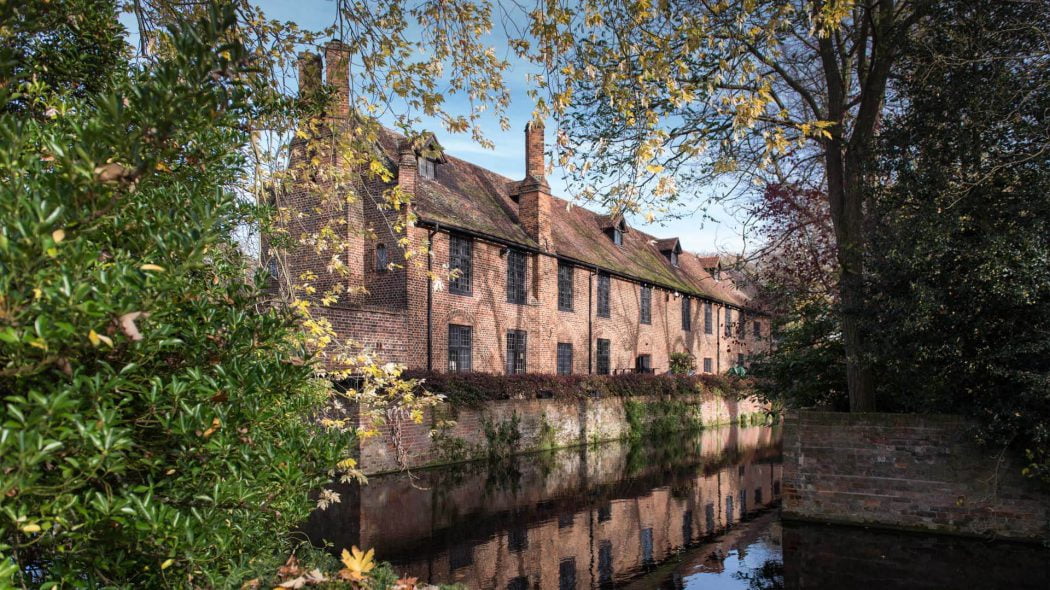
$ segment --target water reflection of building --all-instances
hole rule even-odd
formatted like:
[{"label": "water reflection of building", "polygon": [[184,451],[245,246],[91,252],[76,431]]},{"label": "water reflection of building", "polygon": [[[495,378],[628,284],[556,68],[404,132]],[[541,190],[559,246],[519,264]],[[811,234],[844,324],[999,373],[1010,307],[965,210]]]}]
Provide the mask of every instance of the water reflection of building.
[{"label": "water reflection of building", "polygon": [[725,428],[655,444],[617,443],[521,457],[513,464],[498,466],[475,464],[418,473],[413,481],[404,476],[377,477],[364,489],[344,488],[344,501],[312,517],[306,527],[314,541],[329,540],[336,549],[351,545],[375,548],[378,555],[395,563],[399,572],[434,582],[460,582],[472,588],[595,588],[660,562],[683,546],[710,536],[780,498],[779,431],[767,428]]}]

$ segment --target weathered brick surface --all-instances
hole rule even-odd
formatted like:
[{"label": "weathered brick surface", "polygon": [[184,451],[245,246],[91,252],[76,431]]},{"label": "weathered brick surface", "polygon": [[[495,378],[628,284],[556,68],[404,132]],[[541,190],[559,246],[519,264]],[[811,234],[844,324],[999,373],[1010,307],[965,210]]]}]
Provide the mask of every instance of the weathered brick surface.
[{"label": "weathered brick surface", "polygon": [[[552,399],[525,399],[486,402],[477,408],[454,408],[445,403],[435,411],[427,411],[421,424],[403,423],[399,438],[394,436],[394,430],[390,424],[381,427],[379,435],[360,440],[358,448],[359,467],[368,474],[399,470],[397,453],[399,445],[408,459],[408,468],[449,462],[448,449],[431,437],[438,420],[454,420],[456,425],[444,434],[463,443],[471,457],[485,456],[488,446],[485,424],[496,425],[510,422],[517,416],[520,438],[519,451],[524,452],[543,448],[562,447],[624,438],[629,431],[624,398],[597,398],[574,400]],[[706,426],[736,423],[740,417],[763,413],[766,407],[753,399],[735,400],[716,397],[693,397],[701,421]],[[636,403],[651,404],[659,401],[655,396],[630,398]]]},{"label": "weathered brick surface", "polygon": [[1008,451],[978,447],[972,440],[970,423],[960,417],[893,414],[859,414],[812,412],[791,412],[785,420],[784,455],[784,513],[787,518],[811,519],[1007,538],[1036,539],[1050,535],[1050,495],[1031,480],[1024,479]]}]

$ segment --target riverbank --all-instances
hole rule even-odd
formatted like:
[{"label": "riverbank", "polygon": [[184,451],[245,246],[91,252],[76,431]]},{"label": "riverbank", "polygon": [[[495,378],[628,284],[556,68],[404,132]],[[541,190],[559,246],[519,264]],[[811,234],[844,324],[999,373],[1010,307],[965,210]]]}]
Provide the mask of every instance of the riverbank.
[{"label": "riverbank", "polygon": [[[494,400],[468,406],[446,403],[427,411],[421,424],[405,421],[399,424],[389,422],[380,429],[379,435],[359,440],[355,449],[359,467],[367,476],[410,468],[430,467],[486,458],[570,447],[645,436],[655,436],[727,425],[759,425],[767,422],[767,407],[755,399],[705,393],[693,395]],[[358,424],[363,419],[358,409],[351,409]]]}]

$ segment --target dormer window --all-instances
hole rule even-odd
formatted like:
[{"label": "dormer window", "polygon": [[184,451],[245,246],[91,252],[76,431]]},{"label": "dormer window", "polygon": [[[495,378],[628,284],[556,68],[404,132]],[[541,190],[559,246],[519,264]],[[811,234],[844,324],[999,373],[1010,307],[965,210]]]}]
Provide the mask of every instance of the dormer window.
[{"label": "dormer window", "polygon": [[679,256],[682,252],[680,241],[676,238],[666,238],[668,239],[657,240],[655,243],[657,247],[673,267],[679,267]]},{"label": "dormer window", "polygon": [[435,180],[436,162],[428,158],[420,158],[419,163],[419,173],[422,178],[430,180]]},{"label": "dormer window", "polygon": [[608,235],[615,245],[622,246],[623,244],[624,235],[627,231],[626,223],[622,216],[616,216],[616,217],[609,219],[607,224],[603,226],[603,231]]},{"label": "dormer window", "polygon": [[678,253],[674,251],[673,250],[670,254],[670,261],[672,265],[673,266],[677,267],[679,266],[678,259]]}]

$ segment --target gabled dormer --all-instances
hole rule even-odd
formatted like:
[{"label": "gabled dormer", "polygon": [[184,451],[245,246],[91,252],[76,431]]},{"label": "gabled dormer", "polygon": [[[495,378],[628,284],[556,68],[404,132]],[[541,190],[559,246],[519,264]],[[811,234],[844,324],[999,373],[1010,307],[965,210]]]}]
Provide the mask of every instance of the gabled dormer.
[{"label": "gabled dormer", "polygon": [[623,243],[624,236],[629,230],[622,213],[615,216],[606,218],[606,223],[602,228],[616,246],[621,246]]},{"label": "gabled dormer", "polygon": [[446,158],[444,154],[444,150],[432,133],[428,133],[421,138],[416,149],[419,175],[422,179],[435,180],[439,165],[443,164],[447,162]]},{"label": "gabled dormer", "polygon": [[716,280],[721,280],[722,270],[722,266],[720,258],[717,256],[703,256],[698,258],[703,268]]},{"label": "gabled dormer", "polygon": [[677,237],[657,240],[655,244],[657,248],[673,267],[679,267],[679,257],[683,252],[679,239]]}]

